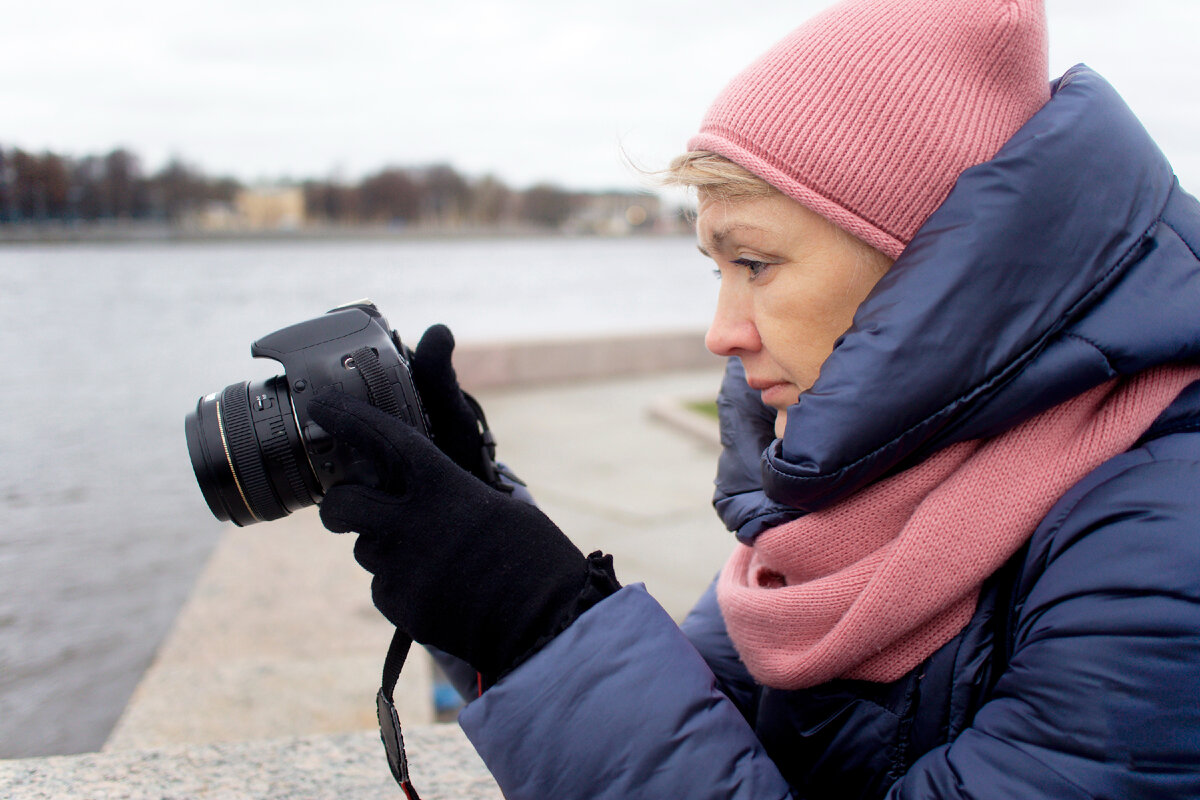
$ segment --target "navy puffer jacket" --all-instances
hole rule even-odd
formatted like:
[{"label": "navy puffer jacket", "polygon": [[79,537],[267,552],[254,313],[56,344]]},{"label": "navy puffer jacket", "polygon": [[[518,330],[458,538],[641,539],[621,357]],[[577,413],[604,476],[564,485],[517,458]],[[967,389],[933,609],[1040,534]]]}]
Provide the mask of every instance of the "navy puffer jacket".
[{"label": "navy puffer jacket", "polygon": [[[846,680],[791,693],[754,685],[729,642],[711,589],[680,629],[640,587],[627,587],[588,611],[556,639],[466,708],[459,720],[509,798],[537,798],[1173,798],[1200,797],[1200,383],[1183,393],[1134,448],[1101,466],[1061,498],[1020,553],[988,581],[968,627],[910,674],[889,685]],[[993,435],[1099,383],[1161,364],[1200,361],[1200,204],[1179,188],[1168,164],[1111,87],[1087,68],[1076,68],[1059,81],[1051,100],[992,160],[967,171],[861,308],[813,387],[790,411],[786,437],[772,442],[771,418],[732,361],[721,392],[724,444],[717,483],[717,510],[744,542],[771,525],[829,504],[954,442]]]}]

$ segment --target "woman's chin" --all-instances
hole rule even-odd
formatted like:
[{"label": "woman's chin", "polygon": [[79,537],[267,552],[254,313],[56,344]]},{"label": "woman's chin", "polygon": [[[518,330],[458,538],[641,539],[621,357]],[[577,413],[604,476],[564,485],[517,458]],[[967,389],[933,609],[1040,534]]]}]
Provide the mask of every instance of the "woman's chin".
[{"label": "woman's chin", "polygon": [[777,411],[777,415],[774,426],[774,430],[776,438],[782,438],[783,436],[787,421],[787,411],[785,409]]}]

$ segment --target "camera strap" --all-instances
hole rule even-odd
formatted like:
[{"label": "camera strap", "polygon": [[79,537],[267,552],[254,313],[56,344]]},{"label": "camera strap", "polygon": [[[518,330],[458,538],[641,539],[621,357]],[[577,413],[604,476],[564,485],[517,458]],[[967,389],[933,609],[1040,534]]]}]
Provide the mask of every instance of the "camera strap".
[{"label": "camera strap", "polygon": [[[411,781],[401,727],[394,701],[394,690],[412,644],[412,639],[398,628],[392,638],[384,663],[381,687],[376,698],[376,708],[381,738],[392,774],[408,800],[421,800]],[[403,419],[400,404],[375,351],[367,346],[351,353],[355,368],[365,384],[369,402],[387,413]]]},{"label": "camera strap", "polygon": [[462,391],[463,397],[475,416],[482,442],[482,468],[484,473],[481,477],[488,484],[498,490],[512,495],[516,486],[525,486],[525,483],[504,465],[496,461],[496,442],[488,423],[481,404],[469,393]]},{"label": "camera strap", "polygon": [[401,727],[393,698],[394,690],[413,640],[398,628],[393,637],[386,656],[383,671],[382,685],[376,699],[378,720],[382,739],[391,772],[408,800],[420,800],[415,788],[411,783]]},{"label": "camera strap", "polygon": [[354,366],[363,380],[367,391],[369,403],[391,415],[403,419],[402,410],[385,370],[380,363],[377,353],[371,347],[362,347],[351,354]]}]

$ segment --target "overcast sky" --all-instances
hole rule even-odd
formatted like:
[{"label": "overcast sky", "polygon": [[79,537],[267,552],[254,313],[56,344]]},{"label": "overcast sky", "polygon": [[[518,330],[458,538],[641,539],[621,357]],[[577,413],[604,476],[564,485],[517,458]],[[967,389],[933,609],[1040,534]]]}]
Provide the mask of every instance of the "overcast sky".
[{"label": "overcast sky", "polygon": [[[657,168],[682,149],[716,93],[741,67],[827,2],[816,0],[746,2],[619,0],[575,4],[545,0],[409,2],[398,0],[209,0],[203,3],[171,0],[42,0],[7,4],[0,29],[0,144],[77,156],[125,146],[140,154],[151,171],[175,153],[211,175],[230,174],[244,180],[340,176],[351,180],[383,166],[449,162],[468,175],[494,174],[518,188],[544,179],[577,188],[635,188],[640,180],[623,161],[622,152],[639,165]],[[1048,0],[1052,73],[1084,61],[1107,77],[1138,113],[1194,193],[1200,184],[1200,69],[1194,55],[1200,35],[1200,2],[1189,0]]]}]

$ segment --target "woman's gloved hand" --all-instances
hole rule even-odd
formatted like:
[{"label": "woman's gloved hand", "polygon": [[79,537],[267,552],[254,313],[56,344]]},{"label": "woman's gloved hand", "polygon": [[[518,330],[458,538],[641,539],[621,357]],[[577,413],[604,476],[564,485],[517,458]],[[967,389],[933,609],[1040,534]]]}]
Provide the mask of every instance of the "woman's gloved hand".
[{"label": "woman's gloved hand", "polygon": [[488,483],[493,483],[495,479],[493,453],[489,451],[480,427],[482,412],[478,413],[459,386],[451,360],[455,341],[450,329],[441,323],[426,329],[411,358],[412,378],[426,412],[435,444],[459,466]]},{"label": "woman's gloved hand", "polygon": [[374,603],[389,620],[418,642],[435,646],[462,659],[494,681],[564,629],[585,610],[618,589],[610,558],[596,553],[586,558],[540,510],[474,478],[410,425],[366,403],[335,390],[326,390],[309,403],[310,416],[326,431],[373,460],[381,480],[378,489],[349,483],[330,488],[319,508],[322,521],[331,532],[359,532],[354,557],[373,575],[372,592]]}]

